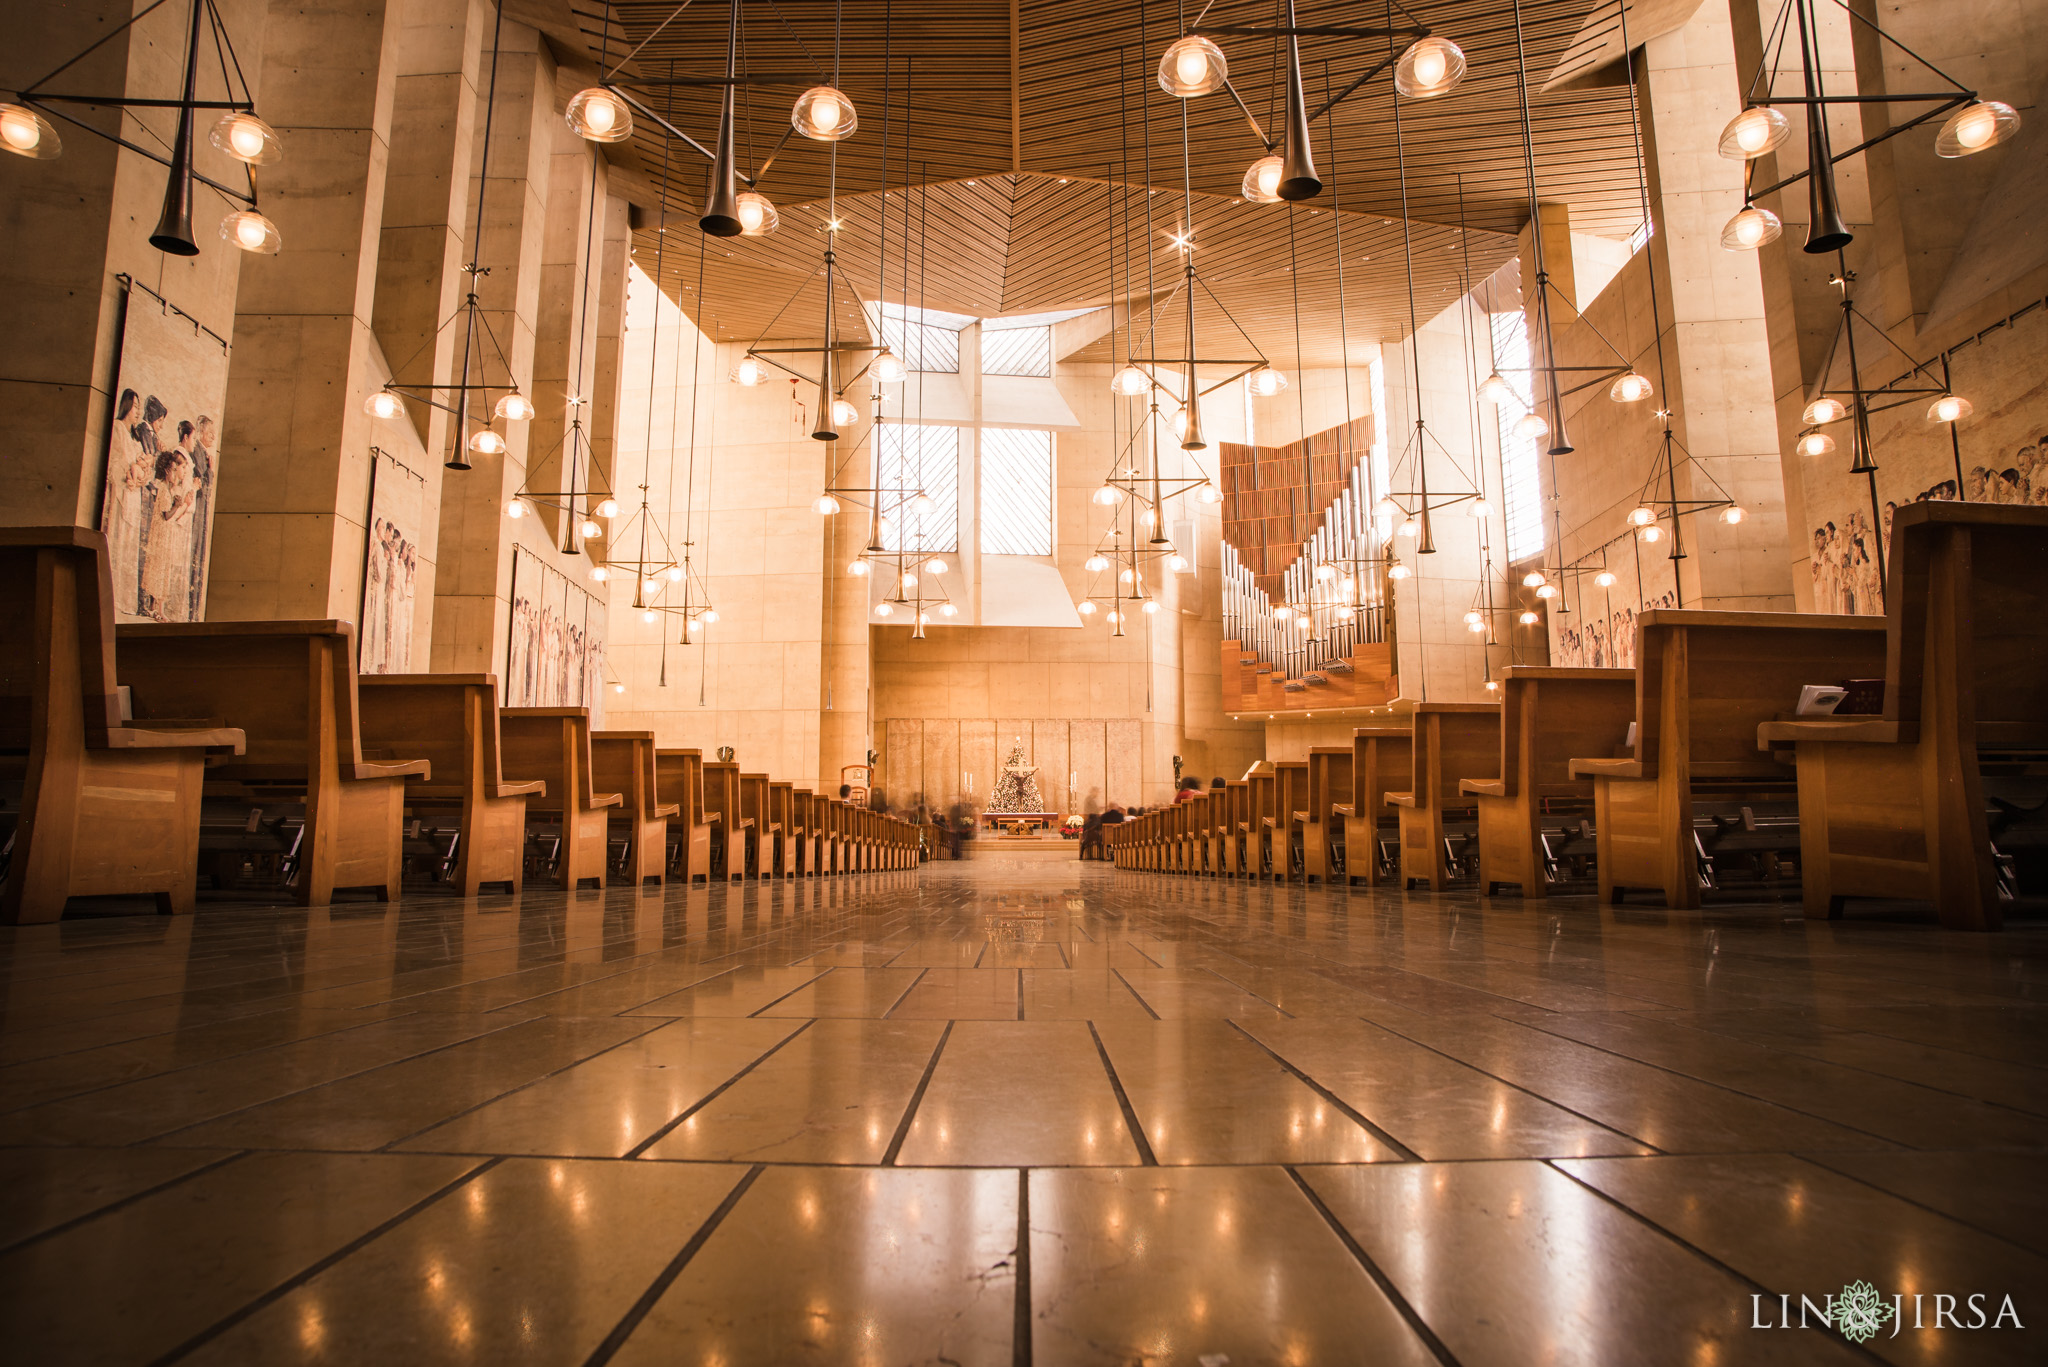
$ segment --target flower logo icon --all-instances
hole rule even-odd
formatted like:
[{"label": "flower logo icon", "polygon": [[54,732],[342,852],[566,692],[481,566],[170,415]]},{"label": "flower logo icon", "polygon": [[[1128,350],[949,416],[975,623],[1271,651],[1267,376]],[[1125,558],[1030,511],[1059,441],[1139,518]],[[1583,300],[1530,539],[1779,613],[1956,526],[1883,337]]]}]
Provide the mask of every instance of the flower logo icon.
[{"label": "flower logo icon", "polygon": [[1884,1299],[1874,1287],[1865,1281],[1858,1280],[1845,1286],[1833,1303],[1832,1310],[1836,1328],[1847,1338],[1859,1344],[1871,1339],[1896,1312],[1895,1306]]}]

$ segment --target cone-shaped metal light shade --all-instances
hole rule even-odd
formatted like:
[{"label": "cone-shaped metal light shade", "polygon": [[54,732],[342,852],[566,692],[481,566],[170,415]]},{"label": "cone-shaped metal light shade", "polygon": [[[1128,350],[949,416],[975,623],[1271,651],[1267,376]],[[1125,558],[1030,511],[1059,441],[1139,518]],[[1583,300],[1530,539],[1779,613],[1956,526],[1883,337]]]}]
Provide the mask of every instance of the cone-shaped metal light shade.
[{"label": "cone-shaped metal light shade", "polygon": [[199,249],[192,232],[194,189],[192,166],[195,112],[191,106],[195,98],[198,45],[201,21],[205,7],[194,0],[186,59],[183,100],[172,150],[164,202],[159,222],[149,239],[152,246],[165,253],[189,257],[199,255]]},{"label": "cone-shaped metal light shade", "polygon": [[735,135],[735,90],[739,11],[739,0],[732,0],[730,7],[727,77],[721,100],[721,118],[700,219],[700,230],[710,235],[722,237],[739,236],[746,229],[739,212],[736,179]]},{"label": "cone-shaped metal light shade", "polygon": [[833,347],[834,333],[833,322],[836,253],[829,247],[825,253],[825,293],[824,344],[821,355],[820,389],[813,438],[822,441],[833,441],[839,437],[834,400],[838,393],[838,354]]},{"label": "cone-shaped metal light shade", "polygon": [[1824,254],[1834,252],[1848,245],[1854,239],[1841,215],[1834,172],[1823,113],[1817,110],[1809,116],[1810,217],[1808,237],[1803,249],[1808,254]]},{"label": "cone-shaped metal light shade", "polygon": [[[1277,191],[1282,200],[1299,201],[1312,198],[1320,193],[1322,183],[1314,167],[1302,81],[1297,39],[1291,31],[1286,39],[1288,57],[1286,122],[1283,137],[1281,173]],[[1287,0],[1287,25],[1290,31],[1295,27],[1294,4]]]}]

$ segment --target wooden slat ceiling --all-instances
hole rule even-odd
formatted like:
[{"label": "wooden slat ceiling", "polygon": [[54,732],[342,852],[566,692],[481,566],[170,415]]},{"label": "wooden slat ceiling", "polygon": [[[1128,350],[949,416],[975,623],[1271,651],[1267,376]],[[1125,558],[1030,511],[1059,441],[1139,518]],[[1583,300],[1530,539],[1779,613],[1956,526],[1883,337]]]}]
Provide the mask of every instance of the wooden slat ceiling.
[{"label": "wooden slat ceiling", "polygon": [[[866,335],[856,298],[872,298],[886,256],[886,297],[979,316],[1069,308],[1146,294],[1146,242],[1151,242],[1152,289],[1164,294],[1177,282],[1181,257],[1169,237],[1187,211],[1181,147],[1184,112],[1201,278],[1271,358],[1314,363],[1340,354],[1331,200],[1342,202],[1348,343],[1395,339],[1408,332],[1407,282],[1400,237],[1404,153],[1419,315],[1426,319],[1454,298],[1469,249],[1471,279],[1483,279],[1505,260],[1527,215],[1528,193],[1519,118],[1514,7],[1505,0],[1464,0],[1413,8],[1422,21],[1465,49],[1469,73],[1449,97],[1401,102],[1398,146],[1390,80],[1379,76],[1314,128],[1324,195],[1294,212],[1293,270],[1289,270],[1288,207],[1237,203],[1238,181],[1261,149],[1226,94],[1183,103],[1163,94],[1154,77],[1159,55],[1179,31],[1174,7],[1140,0],[1015,0],[1016,57],[1009,0],[873,0],[844,8],[837,79],[860,109],[856,136],[835,149],[793,138],[761,183],[783,216],[773,238],[700,241],[693,224],[707,163],[681,143],[669,148],[664,286],[723,340],[752,340],[771,328],[778,337],[815,337],[823,304],[821,280],[802,285],[820,261],[829,202],[842,222],[836,254],[854,283],[837,312],[848,337]],[[1570,203],[1577,229],[1623,237],[1641,221],[1638,158],[1627,86],[1536,91],[1603,0],[1523,0],[1522,28],[1530,75],[1537,180],[1544,199]],[[627,70],[646,78],[722,75],[728,7],[698,0],[678,15],[673,0],[521,0],[512,12],[540,23],[568,67],[617,59],[668,21]],[[748,0],[743,11],[747,68],[824,81],[833,68],[834,6],[827,0]],[[1314,37],[1300,40],[1311,103],[1387,55],[1384,41]],[[764,156],[785,127],[799,84],[742,90],[741,161]],[[1266,124],[1277,67],[1270,39],[1221,36],[1235,84]],[[716,131],[716,89],[702,86],[639,87],[678,126],[708,145]],[[662,182],[663,140],[651,120],[637,119],[634,139],[607,152],[644,186]],[[1297,1],[1299,24],[1386,23],[1377,7]],[[1205,26],[1273,23],[1271,0],[1215,0]],[[1205,354],[1237,330],[1198,311],[1197,339]],[[661,236],[651,213],[637,236],[637,261],[651,271]],[[699,247],[704,251],[704,302],[695,299]],[[1080,353],[1107,358],[1121,334]],[[1299,283],[1301,348],[1294,346]]]}]

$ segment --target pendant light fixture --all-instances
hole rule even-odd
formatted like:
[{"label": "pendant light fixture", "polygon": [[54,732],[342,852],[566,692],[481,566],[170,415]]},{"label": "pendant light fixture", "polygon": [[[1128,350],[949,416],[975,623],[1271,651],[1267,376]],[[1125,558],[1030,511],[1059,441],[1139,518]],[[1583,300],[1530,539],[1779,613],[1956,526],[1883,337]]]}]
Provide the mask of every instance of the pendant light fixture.
[{"label": "pendant light fixture", "polygon": [[[1227,92],[1267,153],[1244,175],[1243,194],[1251,203],[1300,202],[1318,196],[1324,184],[1315,167],[1309,126],[1391,67],[1393,89],[1406,98],[1431,98],[1448,93],[1461,82],[1466,66],[1464,53],[1448,39],[1434,34],[1400,7],[1409,24],[1401,26],[1305,25],[1298,23],[1295,0],[1282,0],[1282,22],[1276,26],[1216,25],[1196,33],[1207,10],[1161,55],[1156,84],[1170,96],[1189,101],[1221,90]],[[1354,81],[1310,110],[1304,95],[1299,39],[1303,37],[1410,40],[1406,49],[1370,67]],[[1272,39],[1281,58],[1281,69],[1275,73],[1283,92],[1284,110],[1278,135],[1268,134],[1231,81],[1226,56],[1208,34]]]},{"label": "pendant light fixture", "polygon": [[[603,32],[599,84],[579,91],[564,110],[568,126],[579,136],[597,143],[619,143],[632,135],[636,112],[664,135],[698,152],[710,163],[698,224],[703,232],[717,237],[764,236],[774,231],[778,221],[772,204],[758,194],[760,183],[792,135],[831,145],[853,136],[859,126],[856,106],[837,85],[842,15],[836,2],[834,18],[834,71],[828,79],[814,83],[823,74],[754,72],[741,70],[744,47],[742,0],[728,0],[724,72],[718,77],[678,77],[671,71],[663,86],[710,86],[719,89],[720,124],[709,148],[689,135],[653,106],[653,96],[634,92],[633,79],[620,74],[642,49],[688,9],[693,0],[683,0],[630,52],[617,63],[609,62],[609,2]],[[759,165],[743,173],[737,151],[737,97],[742,88],[806,86],[791,108],[790,126]]]},{"label": "pendant light fixture", "polygon": [[[1778,239],[1783,229],[1778,218],[1753,202],[1805,180],[1809,188],[1808,235],[1802,251],[1816,256],[1840,251],[1854,239],[1842,216],[1835,175],[1835,164],[1947,114],[1934,144],[1937,155],[1950,158],[1971,155],[2007,141],[2019,132],[2020,116],[2010,105],[1986,100],[1891,37],[1879,24],[1853,7],[1842,7],[1852,26],[1860,25],[1879,47],[1887,64],[1902,59],[1948,87],[1944,91],[1912,92],[1910,87],[1921,83],[1917,75],[1907,83],[1908,93],[1829,94],[1816,0],[1783,0],[1762,45],[1765,57],[1745,96],[1745,109],[1725,127],[1717,148],[1722,156],[1747,161],[1743,209],[1724,228],[1721,245],[1732,250],[1753,250]],[[1753,183],[1756,161],[1789,141],[1790,123],[1776,106],[1803,106],[1807,125],[1806,167],[1761,188]],[[1887,110],[1887,128],[1839,154],[1833,152],[1826,113],[1834,106],[1880,105]],[[1777,93],[1789,29],[1797,28],[1799,94]],[[1921,112],[1903,119],[1891,111],[1921,105]]]},{"label": "pendant light fixture", "polygon": [[[471,257],[462,269],[469,282],[463,302],[404,364],[393,368],[394,378],[364,400],[364,411],[379,419],[396,418],[403,410],[403,399],[448,413],[456,419],[456,429],[444,468],[461,471],[472,468],[469,452],[489,456],[503,455],[510,447],[503,434],[489,426],[494,419],[511,422],[529,419],[535,410],[523,394],[478,295],[479,281],[490,272],[479,261],[490,180],[488,174],[494,120],[496,79],[504,18],[501,11],[494,23],[478,170],[474,228],[470,238]],[[462,335],[460,370],[454,382],[413,383],[395,378],[420,361],[450,327],[459,325]],[[504,381],[493,381],[486,347]],[[475,410],[481,402],[490,415],[482,418]]]},{"label": "pendant light fixture", "polygon": [[[160,216],[148,242],[164,254],[190,257],[201,252],[192,227],[197,186],[204,185],[237,206],[220,224],[219,238],[244,251],[261,255],[275,254],[282,244],[276,225],[259,211],[254,170],[245,171],[247,189],[232,188],[201,173],[194,166],[196,121],[200,111],[222,111],[207,135],[210,144],[249,168],[277,161],[283,151],[274,130],[258,116],[230,34],[213,0],[190,0],[183,49],[181,94],[171,99],[59,92],[45,87],[93,51],[165,6],[167,0],[156,0],[95,40],[89,47],[17,93],[16,102],[0,103],[0,149],[28,159],[49,160],[62,155],[62,141],[51,119],[56,118],[166,167],[168,174]],[[177,112],[169,157],[118,135],[106,132],[63,111],[62,106],[168,109]],[[201,98],[200,54],[208,39],[218,62],[220,99]]]}]

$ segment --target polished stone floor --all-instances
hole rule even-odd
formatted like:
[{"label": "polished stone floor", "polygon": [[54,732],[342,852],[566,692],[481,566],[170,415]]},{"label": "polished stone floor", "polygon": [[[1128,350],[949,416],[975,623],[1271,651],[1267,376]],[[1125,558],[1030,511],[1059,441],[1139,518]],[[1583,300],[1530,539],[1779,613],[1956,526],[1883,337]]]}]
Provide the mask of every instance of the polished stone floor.
[{"label": "polished stone floor", "polygon": [[[2048,930],[2038,922],[1975,938],[1902,919],[1811,925],[1780,905],[1702,912],[1204,883],[1082,865],[987,861],[805,884],[342,903],[322,909],[212,902],[188,919],[95,915],[0,934],[0,1357],[27,1363],[724,1364],[1572,1364],[2043,1363],[2048,1345]],[[1858,1280],[1900,1312],[1861,1345],[1815,1317]]]}]

